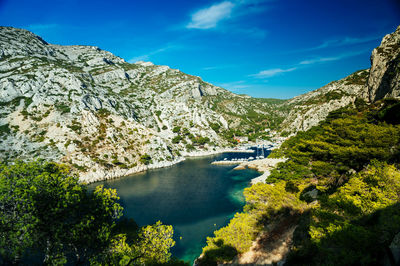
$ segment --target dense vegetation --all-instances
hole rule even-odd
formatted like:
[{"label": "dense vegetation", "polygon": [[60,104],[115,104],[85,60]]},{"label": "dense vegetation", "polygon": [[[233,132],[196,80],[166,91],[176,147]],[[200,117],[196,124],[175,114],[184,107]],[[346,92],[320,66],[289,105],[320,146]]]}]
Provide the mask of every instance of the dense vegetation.
[{"label": "dense vegetation", "polygon": [[0,165],[0,264],[6,265],[23,264],[38,264],[55,265],[72,264],[119,265],[182,264],[182,262],[171,260],[170,248],[174,245],[172,226],[164,225],[160,222],[140,228],[136,225],[134,221],[121,218],[123,209],[117,201],[118,197],[115,190],[98,186],[92,191],[88,191],[85,185],[78,183],[78,178],[70,175],[69,169],[63,165],[41,161],[37,161],[28,163],[18,162]]},{"label": "dense vegetation", "polygon": [[207,239],[207,245],[203,250],[203,263],[208,264],[231,260],[236,254],[246,252],[259,233],[269,231],[274,221],[282,222],[286,221],[287,228],[295,224],[299,225],[294,233],[292,249],[286,264],[315,265],[372,265],[381,264],[384,258],[392,259],[389,246],[396,234],[400,233],[400,102],[391,99],[369,105],[357,100],[354,107],[345,108],[332,112],[324,122],[306,132],[299,133],[285,142],[280,149],[271,153],[272,157],[287,157],[287,161],[278,165],[272,172],[266,184],[257,184],[245,190],[246,204],[244,212],[236,215],[227,226],[215,232],[215,237]]},{"label": "dense vegetation", "polygon": [[[263,98],[239,97],[226,97],[219,95],[214,95],[212,96],[204,96],[202,101],[211,103],[211,109],[220,113],[224,114],[231,128],[223,132],[215,131],[221,133],[228,140],[232,140],[232,136],[248,136],[250,140],[255,140],[258,138],[268,139],[270,135],[263,130],[266,128],[273,130],[277,130],[291,109],[292,107],[286,100]],[[238,123],[231,123],[235,121]]]}]

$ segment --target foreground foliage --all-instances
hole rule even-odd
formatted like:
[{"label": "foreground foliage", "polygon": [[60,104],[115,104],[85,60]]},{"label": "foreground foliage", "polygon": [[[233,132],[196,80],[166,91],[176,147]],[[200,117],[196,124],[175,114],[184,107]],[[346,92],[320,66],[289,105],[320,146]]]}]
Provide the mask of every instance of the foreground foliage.
[{"label": "foreground foliage", "polygon": [[96,187],[94,191],[87,191],[86,186],[79,183],[77,177],[71,176],[67,167],[59,164],[39,161],[29,163],[17,162],[8,165],[0,164],[0,264],[17,264],[21,263],[59,265],[67,263],[105,265],[118,265],[162,263],[166,263],[170,261],[171,254],[169,250],[174,244],[172,226],[164,225],[160,222],[139,229],[134,221],[120,220],[123,209],[117,201],[119,197],[114,189],[107,189],[102,186]]},{"label": "foreground foliage", "polygon": [[[268,226],[281,217],[299,217],[298,226],[293,237],[293,246],[287,261],[287,265],[371,265],[382,264],[384,259],[393,257],[388,246],[400,231],[400,173],[399,169],[400,157],[400,101],[388,99],[368,106],[357,100],[355,107],[343,108],[330,114],[324,122],[306,132],[301,132],[289,139],[277,150],[272,153],[271,157],[287,157],[287,161],[279,164],[271,173],[266,184],[257,184],[245,190],[246,204],[243,213],[237,214],[228,226],[215,232],[215,237],[208,239],[207,245],[203,250],[203,261],[213,263],[231,260],[236,254],[245,252],[260,232],[268,232]],[[228,256],[218,256],[219,243],[223,243],[235,249]],[[241,223],[240,217],[252,222]]]}]

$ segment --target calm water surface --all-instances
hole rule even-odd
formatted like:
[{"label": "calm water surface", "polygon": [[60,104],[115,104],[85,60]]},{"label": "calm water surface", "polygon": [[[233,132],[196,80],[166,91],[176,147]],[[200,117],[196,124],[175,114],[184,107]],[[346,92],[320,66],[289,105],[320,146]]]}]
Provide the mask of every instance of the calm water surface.
[{"label": "calm water surface", "polygon": [[151,170],[128,177],[97,183],[96,186],[102,183],[107,187],[115,188],[121,198],[120,202],[124,208],[124,217],[131,217],[141,226],[154,223],[159,220],[174,227],[174,237],[176,244],[172,251],[173,255],[181,259],[192,262],[195,258],[201,254],[202,249],[205,245],[207,236],[211,236],[215,230],[226,225],[236,212],[241,210],[244,203],[243,190],[249,183],[251,179],[261,174],[253,170],[232,170],[235,166],[216,166],[209,164],[215,160],[221,160],[225,158],[242,158],[255,155],[239,153],[226,153],[220,155],[197,158],[192,158],[171,167]]}]

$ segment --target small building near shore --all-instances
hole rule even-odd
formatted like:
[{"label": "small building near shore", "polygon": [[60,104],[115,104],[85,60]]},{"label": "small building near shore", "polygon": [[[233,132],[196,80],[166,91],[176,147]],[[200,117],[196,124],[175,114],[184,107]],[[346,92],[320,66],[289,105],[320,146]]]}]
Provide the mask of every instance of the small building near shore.
[{"label": "small building near shore", "polygon": [[246,136],[237,136],[239,137],[234,137],[235,140],[239,142],[239,143],[248,142],[248,137]]}]

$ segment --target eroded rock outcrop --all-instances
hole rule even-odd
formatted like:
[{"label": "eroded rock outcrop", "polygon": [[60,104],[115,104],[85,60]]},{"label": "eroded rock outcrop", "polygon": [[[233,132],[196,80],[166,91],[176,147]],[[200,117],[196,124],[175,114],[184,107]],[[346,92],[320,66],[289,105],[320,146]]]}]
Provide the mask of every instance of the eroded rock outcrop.
[{"label": "eroded rock outcrop", "polygon": [[368,87],[369,100],[373,102],[383,98],[391,97],[396,98],[400,98],[400,25],[396,31],[391,34],[386,35],[383,39],[380,46],[374,49],[371,56],[371,66],[370,73],[367,85]]},{"label": "eroded rock outcrop", "polygon": [[282,123],[281,126],[281,131],[286,133],[289,135],[294,134],[299,131],[305,131],[316,125],[327,117],[330,112],[354,103],[356,99],[368,100],[367,93],[366,83],[369,73],[369,69],[358,71],[339,81],[334,81],[319,89],[293,98],[286,103],[287,105],[291,106],[291,111]]}]

